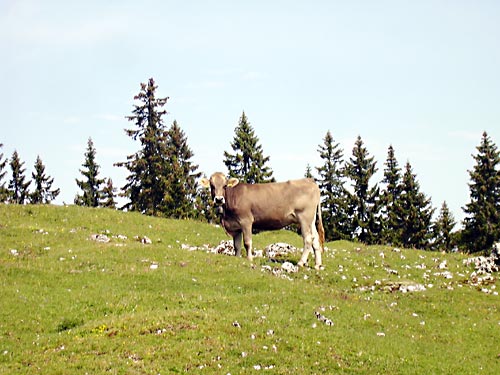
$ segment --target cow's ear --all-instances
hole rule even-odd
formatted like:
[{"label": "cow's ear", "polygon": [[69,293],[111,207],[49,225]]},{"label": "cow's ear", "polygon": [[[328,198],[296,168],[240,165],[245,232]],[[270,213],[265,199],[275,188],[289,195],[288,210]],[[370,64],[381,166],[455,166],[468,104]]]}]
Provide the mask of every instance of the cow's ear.
[{"label": "cow's ear", "polygon": [[204,188],[209,188],[210,186],[210,181],[206,178],[202,178],[200,181],[200,185]]},{"label": "cow's ear", "polygon": [[240,181],[236,178],[230,178],[228,181],[227,185],[228,187],[232,187],[236,186],[239,182]]}]

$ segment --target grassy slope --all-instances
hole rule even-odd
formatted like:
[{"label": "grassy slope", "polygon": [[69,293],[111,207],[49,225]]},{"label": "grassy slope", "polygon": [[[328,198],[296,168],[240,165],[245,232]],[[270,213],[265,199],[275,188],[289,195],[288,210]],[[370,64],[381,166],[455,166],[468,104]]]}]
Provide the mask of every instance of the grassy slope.
[{"label": "grassy slope", "polygon": [[[281,279],[261,270],[261,264],[277,265],[258,258],[253,265],[244,259],[181,249],[181,245],[217,244],[226,237],[222,229],[195,222],[151,218],[131,213],[74,207],[0,206],[0,373],[33,374],[103,373],[120,374],[169,374],[174,373],[237,374],[261,371],[279,374],[347,373],[352,374],[497,374],[500,369],[500,301],[499,296],[483,293],[464,283],[470,270],[462,266],[462,256],[404,250],[399,253],[383,247],[366,247],[346,242],[329,243],[324,259],[326,270],[319,272],[307,269],[291,276],[294,280]],[[280,241],[300,246],[301,238],[289,232],[271,232],[255,236],[254,245],[258,248]],[[425,291],[412,293],[390,292],[383,288],[392,282],[434,284]],[[89,240],[89,235],[106,231],[111,235],[127,235],[126,241],[115,238],[104,244]],[[453,279],[444,278],[437,266],[445,258]],[[329,327],[316,319],[317,310],[335,324]],[[150,237],[154,244],[144,245],[132,238],[137,235]],[[361,291],[362,286],[374,287],[376,291]]]}]

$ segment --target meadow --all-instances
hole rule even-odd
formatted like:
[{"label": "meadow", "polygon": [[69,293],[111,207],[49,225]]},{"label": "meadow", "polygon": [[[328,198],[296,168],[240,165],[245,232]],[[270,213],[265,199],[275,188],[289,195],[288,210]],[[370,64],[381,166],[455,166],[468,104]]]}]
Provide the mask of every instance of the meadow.
[{"label": "meadow", "polygon": [[[308,267],[278,278],[268,269],[279,269],[284,260],[297,264],[299,253],[284,259],[256,258],[252,264],[247,259],[215,254],[204,251],[228,239],[222,228],[198,222],[147,217],[140,214],[72,206],[36,206],[0,205],[0,374],[267,374],[500,374],[500,284],[496,278],[483,285],[472,285],[470,275],[474,268],[462,264],[466,256],[380,246],[368,246],[344,241],[327,243],[322,272]],[[291,231],[258,233],[254,238],[254,246],[261,250],[271,243],[284,242],[300,247],[302,239]],[[96,235],[105,234],[109,242],[96,241]],[[141,241],[145,236],[152,240],[150,244]]]}]

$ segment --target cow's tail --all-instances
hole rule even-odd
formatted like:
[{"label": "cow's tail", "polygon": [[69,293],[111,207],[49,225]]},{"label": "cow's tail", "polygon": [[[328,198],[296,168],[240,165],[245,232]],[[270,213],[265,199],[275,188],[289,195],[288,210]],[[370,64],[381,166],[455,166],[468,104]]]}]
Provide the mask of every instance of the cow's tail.
[{"label": "cow's tail", "polygon": [[319,202],[317,206],[316,224],[319,237],[320,247],[322,252],[324,251],[324,247],[325,235],[322,219],[322,217],[321,202]]}]

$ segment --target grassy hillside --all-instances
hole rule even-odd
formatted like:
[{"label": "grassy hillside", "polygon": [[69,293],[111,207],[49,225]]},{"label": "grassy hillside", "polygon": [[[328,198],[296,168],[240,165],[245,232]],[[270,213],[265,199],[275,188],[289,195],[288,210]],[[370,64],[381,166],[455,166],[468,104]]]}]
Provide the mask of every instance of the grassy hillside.
[{"label": "grassy hillside", "polygon": [[[184,246],[214,246],[227,237],[222,229],[196,222],[159,219],[109,210],[74,207],[0,206],[0,374],[172,374],[176,373],[233,374],[263,373],[276,374],[496,374],[500,372],[500,301],[498,280],[483,286],[470,285],[469,276],[473,269],[462,266],[463,256],[379,247],[367,247],[345,242],[329,243],[324,259],[325,271],[304,269],[285,278],[275,277],[265,266],[278,269],[281,264],[262,258],[250,263],[245,259],[186,250]],[[272,242],[287,242],[300,247],[301,239],[297,235],[281,231],[256,235],[254,245],[261,249]],[[104,233],[111,239],[106,244],[92,240],[90,236]],[[152,244],[142,244],[135,236],[151,238]],[[289,260],[296,262],[299,256],[294,254]]]}]

